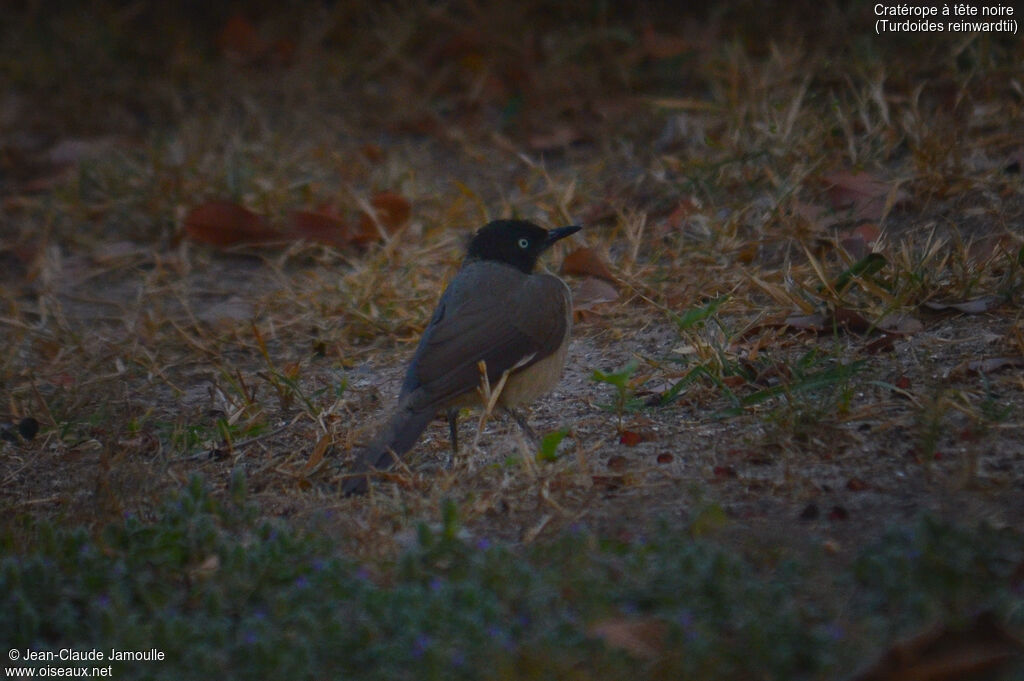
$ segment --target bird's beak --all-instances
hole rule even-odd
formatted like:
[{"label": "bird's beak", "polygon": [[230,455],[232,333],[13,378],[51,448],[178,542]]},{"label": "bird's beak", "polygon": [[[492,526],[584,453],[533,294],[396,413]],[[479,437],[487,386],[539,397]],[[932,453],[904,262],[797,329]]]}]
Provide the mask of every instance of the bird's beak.
[{"label": "bird's beak", "polygon": [[556,242],[577,232],[583,228],[579,225],[571,225],[549,230],[545,245],[545,249],[551,246]]}]

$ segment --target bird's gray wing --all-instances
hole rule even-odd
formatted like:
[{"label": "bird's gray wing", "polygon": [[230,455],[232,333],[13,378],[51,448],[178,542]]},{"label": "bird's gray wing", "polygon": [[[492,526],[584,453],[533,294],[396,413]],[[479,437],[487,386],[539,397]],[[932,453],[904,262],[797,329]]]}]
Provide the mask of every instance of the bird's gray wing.
[{"label": "bird's gray wing", "polygon": [[443,408],[451,401],[474,390],[481,384],[478,362],[486,362],[489,383],[494,386],[505,371],[524,368],[558,350],[567,332],[568,290],[560,280],[550,275],[527,275],[511,267],[494,263],[473,263],[461,269],[443,296],[437,312],[425,332],[409,370],[403,391],[418,409]]}]

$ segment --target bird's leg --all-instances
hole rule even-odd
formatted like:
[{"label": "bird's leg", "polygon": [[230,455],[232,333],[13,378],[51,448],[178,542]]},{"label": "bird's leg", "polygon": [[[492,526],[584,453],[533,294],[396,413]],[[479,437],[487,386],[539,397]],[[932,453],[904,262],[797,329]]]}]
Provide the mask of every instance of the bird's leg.
[{"label": "bird's leg", "polygon": [[541,439],[529,424],[526,418],[522,413],[515,409],[507,406],[505,409],[512,417],[516,422],[522,431],[524,435],[530,442],[535,447],[539,446]]},{"label": "bird's leg", "polygon": [[446,415],[449,427],[450,440],[453,460],[458,452],[458,439],[457,420],[459,411],[455,408],[447,410]]}]

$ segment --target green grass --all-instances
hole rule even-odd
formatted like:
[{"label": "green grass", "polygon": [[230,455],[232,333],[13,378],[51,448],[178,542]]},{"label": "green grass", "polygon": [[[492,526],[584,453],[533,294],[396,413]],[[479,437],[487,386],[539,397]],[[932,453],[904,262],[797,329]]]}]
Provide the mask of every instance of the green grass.
[{"label": "green grass", "polygon": [[[665,525],[625,542],[572,529],[553,541],[530,547],[497,544],[461,531],[454,503],[444,504],[439,530],[420,526],[418,544],[392,561],[367,568],[347,558],[323,533],[298,531],[280,522],[262,520],[246,500],[245,479],[236,473],[227,500],[216,500],[198,476],[148,520],[130,516],[98,532],[43,523],[27,525],[4,539],[0,563],[0,638],[10,647],[35,650],[83,649],[162,650],[165,661],[114,663],[115,678],[341,678],[352,679],[493,678],[711,678],[825,678],[873,657],[888,640],[939,619],[955,623],[983,609],[993,609],[1013,626],[1024,625],[1024,595],[1010,575],[1024,557],[1020,535],[986,526],[959,527],[928,519],[889,532],[826,581],[811,576],[828,560],[823,554],[784,559],[770,551],[731,552],[715,542],[714,534]],[[595,621],[655,621],[664,638],[651,643],[656,655],[637,660],[588,634]]]}]

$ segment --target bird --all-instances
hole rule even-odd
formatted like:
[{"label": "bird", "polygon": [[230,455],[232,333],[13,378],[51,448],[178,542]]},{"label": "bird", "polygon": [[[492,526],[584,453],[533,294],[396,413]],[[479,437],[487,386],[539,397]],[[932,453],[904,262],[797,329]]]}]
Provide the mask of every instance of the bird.
[{"label": "bird", "polygon": [[373,441],[357,453],[351,475],[343,482],[342,491],[345,496],[367,492],[370,472],[388,469],[414,446],[430,422],[441,412],[446,413],[453,452],[457,451],[457,409],[481,404],[482,361],[485,365],[488,384],[495,387],[508,372],[495,404],[509,410],[524,429],[526,423],[513,409],[529,403],[553,389],[560,379],[566,360],[572,324],[571,292],[557,275],[533,272],[541,255],[556,243],[582,229],[580,225],[571,225],[548,230],[524,220],[505,219],[488,222],[470,237],[462,263],[442,294],[408,366],[395,409]]}]

